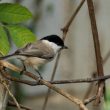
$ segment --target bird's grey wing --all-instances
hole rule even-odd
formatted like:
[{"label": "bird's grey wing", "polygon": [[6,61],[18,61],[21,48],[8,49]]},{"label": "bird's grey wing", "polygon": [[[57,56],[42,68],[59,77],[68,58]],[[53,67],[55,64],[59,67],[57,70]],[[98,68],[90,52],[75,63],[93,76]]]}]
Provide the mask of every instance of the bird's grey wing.
[{"label": "bird's grey wing", "polygon": [[21,55],[23,55],[31,57],[37,57],[46,59],[50,59],[54,57],[54,55],[52,54],[47,53],[38,49],[34,50],[33,50],[22,53]]},{"label": "bird's grey wing", "polygon": [[[37,57],[47,59],[52,59],[54,57],[54,53],[50,50],[46,49],[45,51],[45,45],[42,45],[41,47],[40,43],[36,43],[38,44],[29,44],[27,45],[18,52],[19,55],[22,55],[32,57]],[[22,51],[21,52],[21,50],[22,50]]]}]

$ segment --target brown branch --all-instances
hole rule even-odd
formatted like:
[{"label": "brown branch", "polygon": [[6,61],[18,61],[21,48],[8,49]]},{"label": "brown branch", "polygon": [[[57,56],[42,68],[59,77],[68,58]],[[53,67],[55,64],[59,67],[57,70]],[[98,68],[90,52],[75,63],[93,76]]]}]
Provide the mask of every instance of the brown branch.
[{"label": "brown branch", "polygon": [[89,98],[84,100],[84,104],[86,105],[95,100],[96,100],[96,96],[93,96]]},{"label": "brown branch", "polygon": [[[81,8],[83,4],[85,1],[86,0],[82,0],[79,5],[76,9],[75,11],[70,18],[64,27],[65,28],[60,29],[63,31],[63,35],[62,39],[65,41],[66,36],[69,30],[69,28],[77,14]],[[57,56],[56,61],[54,65],[53,72],[52,71],[51,82],[53,80],[58,66],[60,57],[61,56],[61,52],[59,52],[59,54]],[[50,89],[48,89],[45,99],[42,110],[45,110],[46,109],[47,101],[48,103],[48,98],[50,93]]]},{"label": "brown branch", "polygon": [[[2,76],[11,81],[12,81],[24,84],[32,86],[34,86],[38,85],[38,81],[34,80],[36,81],[31,81],[18,78],[14,77],[13,77],[8,73],[7,72],[2,70],[1,73]],[[32,79],[33,79],[33,78],[32,77]]]},{"label": "brown branch", "polygon": [[[95,16],[93,2],[92,0],[87,0],[87,2],[89,13],[91,24],[92,31],[94,43],[95,52],[96,56],[97,70],[98,76],[104,76],[103,65],[102,64],[102,60],[100,48],[99,37],[97,28]],[[100,98],[102,97],[104,90],[104,81],[99,81],[98,90],[97,92],[96,105],[100,102]]]},{"label": "brown branch", "polygon": [[[54,91],[55,91],[63,96],[75,104],[79,106],[79,108],[81,108],[83,110],[88,110],[81,100],[80,100],[77,98],[71,95],[63,90],[59,88],[54,85],[53,85],[47,81],[43,79],[40,79],[40,80],[38,79],[40,78],[35,75],[29,72],[25,72],[27,73],[24,73],[24,75],[29,76],[31,78],[35,79],[37,81],[39,80],[39,83],[40,83],[46,86]],[[16,72],[21,72],[22,71],[21,68],[19,68],[13,65],[14,68],[16,68]],[[3,66],[4,68],[4,65],[2,65],[7,63],[8,62],[4,61],[5,63],[1,63],[0,61],[0,67]],[[3,72],[4,72],[3,68],[2,67],[0,71]],[[9,68],[11,69],[10,66]],[[12,69],[13,71],[13,68]]]},{"label": "brown branch", "polygon": [[5,80],[4,79],[0,79],[1,84],[3,85],[8,92],[8,93],[11,97],[15,103],[16,107],[17,105],[18,110],[21,110],[21,108],[19,104],[14,96],[11,91],[10,91],[8,86]]},{"label": "brown branch", "polygon": [[[12,101],[8,101],[8,106],[12,107],[16,107],[16,104]],[[27,110],[31,110],[31,109],[21,104],[19,104],[21,108]]]},{"label": "brown branch", "polygon": [[61,29],[63,32],[63,39],[65,40],[67,34],[69,30],[69,28],[76,16],[83,5],[85,1],[86,0],[82,0],[79,5],[76,9],[75,11],[65,26]]},{"label": "brown branch", "polygon": [[94,78],[88,78],[80,79],[66,80],[62,80],[56,81],[58,80],[54,81],[48,81],[52,84],[61,84],[74,83],[89,83],[97,81],[102,81],[103,80],[110,79],[110,75],[105,75],[107,76],[102,76]]},{"label": "brown branch", "polygon": [[81,101],[75,97],[71,95],[60,89],[55,86],[52,85],[48,82],[44,80],[40,80],[40,82],[44,84],[55,91],[59,93],[65,97],[79,106],[79,108],[81,108],[83,110],[88,110],[84,105],[82,101]]},{"label": "brown branch", "polygon": [[[62,80],[48,81],[49,83],[54,84],[63,84],[78,83],[91,83],[97,81],[105,80],[110,79],[110,75],[104,75],[106,76],[102,76],[94,78],[84,78],[78,79],[66,80]],[[7,73],[2,70],[1,75],[2,73],[2,76],[11,81],[13,81],[25,84],[32,86],[42,85],[44,84],[39,83],[39,79],[38,81],[34,80],[36,81],[31,81],[17,78],[16,77],[12,77],[12,76],[8,74],[10,73]],[[32,76],[29,76],[30,77],[33,79],[35,79],[36,75],[33,74]],[[28,76],[27,74],[25,73],[26,76]]]},{"label": "brown branch", "polygon": [[10,63],[6,62],[8,61],[0,60],[0,65],[1,69],[0,67],[1,71],[3,67],[5,67],[11,69],[11,70],[19,72],[23,70],[19,68]]},{"label": "brown branch", "polygon": [[[94,82],[92,82],[89,86],[84,96],[83,100],[87,99],[91,93],[93,88]],[[93,73],[92,76],[92,78],[96,78],[96,74],[98,73]]]},{"label": "brown branch", "polygon": [[[92,85],[93,87],[93,83],[91,83],[86,93],[85,92],[84,100],[88,98],[91,93],[91,92],[93,88]],[[108,52],[103,60],[103,65],[105,65],[105,64],[108,60],[110,57],[110,51],[108,51]],[[93,76],[95,79],[97,72],[95,70],[92,74],[92,78]],[[106,95],[104,99],[106,100]],[[106,88],[104,89],[106,90]],[[106,93],[106,91],[104,92]]]}]

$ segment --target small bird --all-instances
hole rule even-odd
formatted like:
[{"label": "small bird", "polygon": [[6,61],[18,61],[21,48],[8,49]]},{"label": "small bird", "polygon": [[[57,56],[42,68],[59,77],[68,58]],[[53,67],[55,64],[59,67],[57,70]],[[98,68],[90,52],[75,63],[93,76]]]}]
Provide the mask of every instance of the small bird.
[{"label": "small bird", "polygon": [[28,66],[32,67],[39,75],[41,79],[42,77],[39,71],[38,70],[39,67],[44,64],[54,59],[55,55],[60,51],[63,49],[67,49],[68,47],[64,45],[64,42],[63,41],[59,36],[55,35],[51,35],[44,37],[37,41],[33,43],[29,43],[23,47],[18,49],[13,53],[9,55],[1,57],[0,58],[0,59],[4,60],[2,59],[7,59],[5,60],[9,59],[16,58],[22,61],[24,69],[23,67],[23,71],[26,71],[26,67]]}]

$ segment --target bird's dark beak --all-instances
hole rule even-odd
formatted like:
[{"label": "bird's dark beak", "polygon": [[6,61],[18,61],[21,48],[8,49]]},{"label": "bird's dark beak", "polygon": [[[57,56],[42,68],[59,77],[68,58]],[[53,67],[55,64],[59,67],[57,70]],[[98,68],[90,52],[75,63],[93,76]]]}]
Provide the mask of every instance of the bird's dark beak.
[{"label": "bird's dark beak", "polygon": [[68,47],[64,45],[63,48],[64,49],[68,49]]}]

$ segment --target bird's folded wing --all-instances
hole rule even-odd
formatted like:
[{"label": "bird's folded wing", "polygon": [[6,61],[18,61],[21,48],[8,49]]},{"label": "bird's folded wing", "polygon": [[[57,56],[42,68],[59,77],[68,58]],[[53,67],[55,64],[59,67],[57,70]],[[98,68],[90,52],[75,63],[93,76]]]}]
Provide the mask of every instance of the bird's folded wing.
[{"label": "bird's folded wing", "polygon": [[30,49],[23,52],[24,53],[19,53],[19,55],[27,56],[32,57],[36,57],[46,59],[50,59],[54,57],[54,54],[52,54],[49,52],[37,49]]},{"label": "bird's folded wing", "polygon": [[38,43],[32,43],[34,44],[30,43],[28,44],[23,48],[22,48],[15,52],[16,54],[21,55],[32,57],[37,57],[45,59],[50,59],[54,57],[54,53],[52,49],[48,48],[46,48],[46,45],[41,43],[41,41],[36,42]]}]

